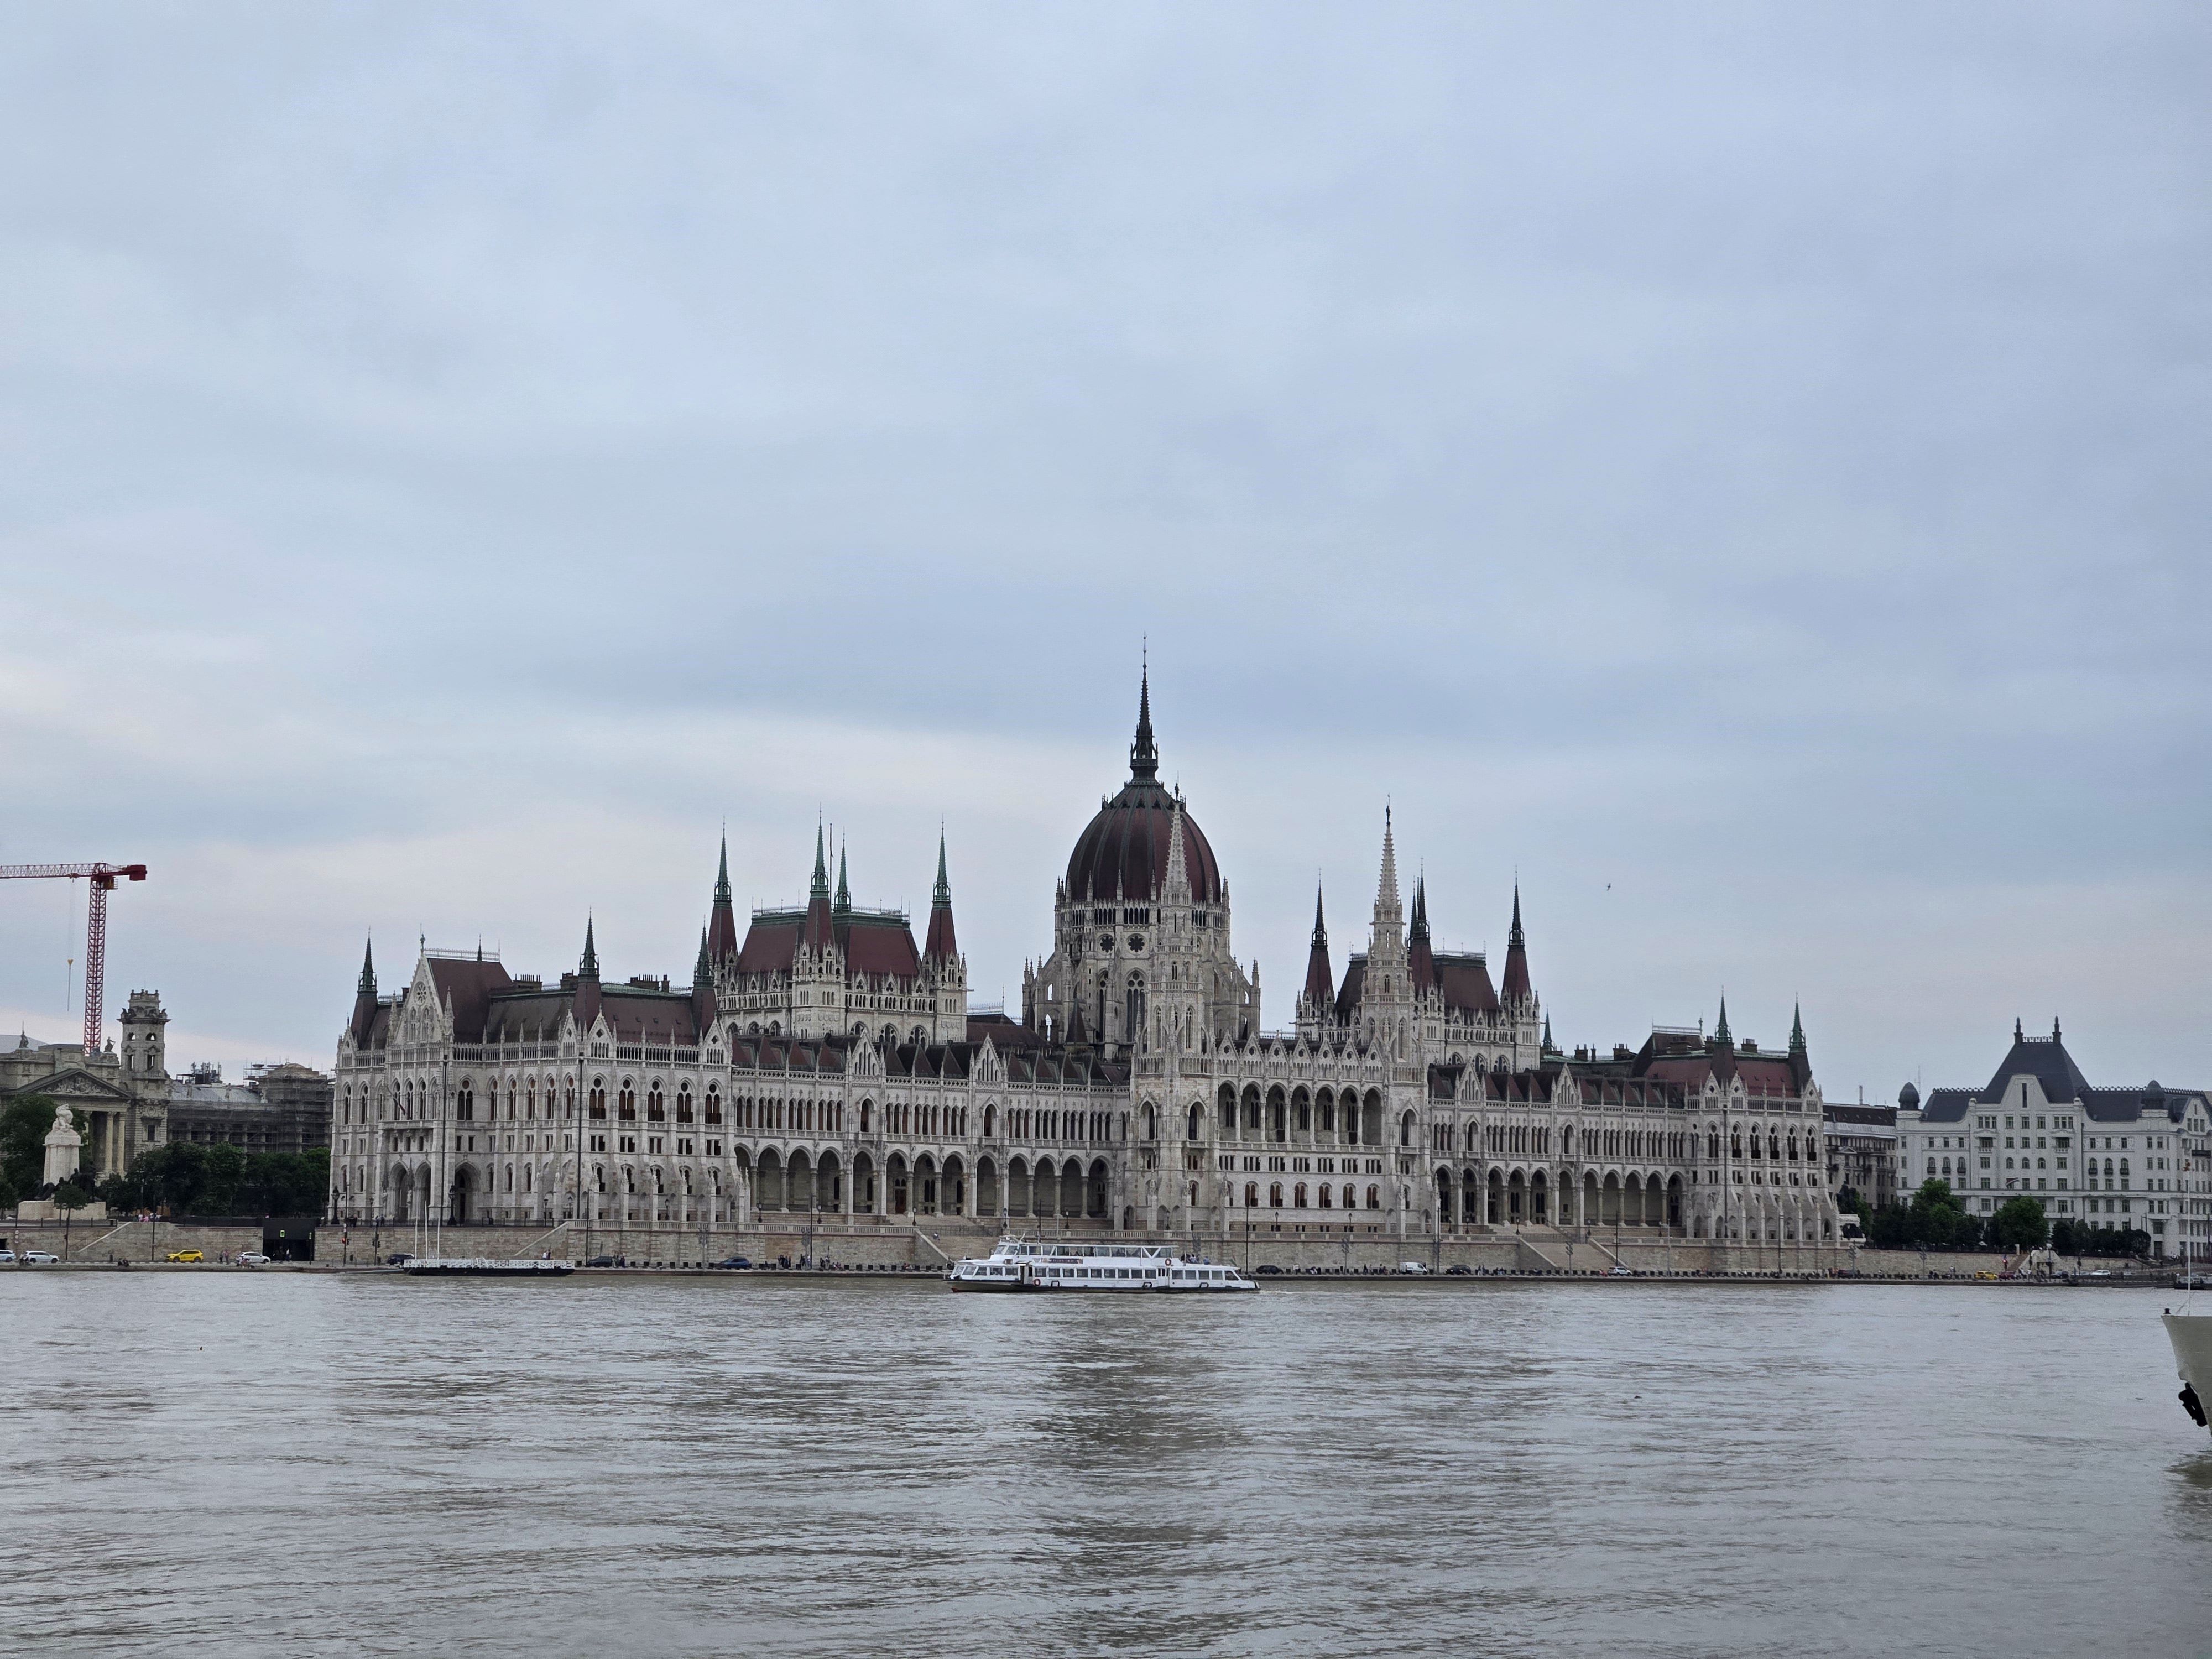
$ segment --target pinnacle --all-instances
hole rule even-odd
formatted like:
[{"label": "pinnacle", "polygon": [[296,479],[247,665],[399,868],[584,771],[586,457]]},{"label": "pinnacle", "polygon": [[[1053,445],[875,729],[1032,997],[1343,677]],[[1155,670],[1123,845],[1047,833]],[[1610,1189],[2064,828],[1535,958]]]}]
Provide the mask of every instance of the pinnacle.
[{"label": "pinnacle", "polygon": [[1140,708],[1134,739],[1130,752],[1132,777],[1133,781],[1152,781],[1157,779],[1158,755],[1150,714],[1148,661],[1140,673]]},{"label": "pinnacle", "polygon": [[726,833],[721,839],[718,875],[714,894],[714,902],[726,904],[731,901],[732,894],[727,869]]}]

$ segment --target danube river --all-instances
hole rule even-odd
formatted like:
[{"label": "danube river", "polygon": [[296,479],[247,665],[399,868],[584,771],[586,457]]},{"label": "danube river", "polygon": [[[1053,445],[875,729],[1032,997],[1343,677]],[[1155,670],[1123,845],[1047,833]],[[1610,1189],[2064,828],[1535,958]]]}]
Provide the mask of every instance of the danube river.
[{"label": "danube river", "polygon": [[9,1568],[0,1582],[0,1647],[45,1653],[696,1655],[2045,1653],[2179,1655],[2212,1649],[2212,1438],[2184,1418],[2154,1291],[1819,1285],[1302,1285],[1224,1298],[961,1297],[931,1283],[735,1277],[437,1283],[376,1275],[22,1273],[0,1275]]}]

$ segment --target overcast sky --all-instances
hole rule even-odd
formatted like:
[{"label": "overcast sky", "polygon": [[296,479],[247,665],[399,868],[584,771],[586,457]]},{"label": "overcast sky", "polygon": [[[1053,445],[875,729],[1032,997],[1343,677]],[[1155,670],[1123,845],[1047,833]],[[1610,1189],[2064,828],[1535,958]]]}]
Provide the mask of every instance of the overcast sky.
[{"label": "overcast sky", "polygon": [[[2212,15],[2201,6],[2005,4],[1755,6],[35,6],[0,11],[0,860],[144,860],[112,908],[108,999],[158,986],[172,1014],[171,1060],[330,1060],[369,931],[389,989],[429,944],[499,948],[515,972],[572,968],[589,910],[608,973],[689,975],[725,819],[740,902],[803,896],[818,812],[848,836],[856,900],[926,908],[941,819],[975,994],[1018,998],[1024,958],[1048,950],[1053,884],[1099,797],[1121,781],[1146,635],[1161,749],[1231,882],[1238,954],[1260,960],[1267,1023],[1287,1024],[1320,877],[1338,965],[1365,940],[1387,799],[1443,941],[1501,951],[1517,869],[1537,988],[1567,1046],[1711,1018],[1724,987],[1735,1032],[1779,1045],[1797,999],[1830,1097],[1986,1079],[2019,1016],[2066,1036],[2093,1080],[2210,1085],[2207,523],[2212,523]],[[0,885],[0,1025],[73,1036],[82,884]]]}]

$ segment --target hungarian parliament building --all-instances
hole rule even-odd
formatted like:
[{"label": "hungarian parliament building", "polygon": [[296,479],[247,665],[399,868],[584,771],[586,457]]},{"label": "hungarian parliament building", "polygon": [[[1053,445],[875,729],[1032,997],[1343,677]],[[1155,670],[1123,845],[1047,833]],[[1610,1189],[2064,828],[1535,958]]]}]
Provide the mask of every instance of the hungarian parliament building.
[{"label": "hungarian parliament building", "polygon": [[856,906],[818,831],[805,908],[754,910],[740,935],[724,851],[688,987],[651,975],[604,981],[590,925],[577,967],[550,981],[476,954],[422,951],[397,995],[381,994],[368,957],[337,1049],[330,1212],[335,1220],[702,1227],[816,1219],[950,1217],[1158,1235],[1252,1232],[1275,1238],[1606,1227],[1659,1237],[1819,1245],[1837,1240],[1837,1209],[1823,1182],[1822,1113],[1799,1021],[1779,1054],[1713,1032],[1658,1028],[1639,1047],[1557,1052],[1532,977],[1516,888],[1504,961],[1433,948],[1423,881],[1405,906],[1388,812],[1369,931],[1337,972],[1317,895],[1310,954],[1287,1028],[1263,1024],[1260,969],[1234,957],[1229,883],[1185,799],[1161,784],[1146,684],[1126,781],[1078,836],[1054,898],[1052,951],[1024,968],[1020,1011],[970,1010],[942,837],[928,922],[919,946],[906,913]]}]

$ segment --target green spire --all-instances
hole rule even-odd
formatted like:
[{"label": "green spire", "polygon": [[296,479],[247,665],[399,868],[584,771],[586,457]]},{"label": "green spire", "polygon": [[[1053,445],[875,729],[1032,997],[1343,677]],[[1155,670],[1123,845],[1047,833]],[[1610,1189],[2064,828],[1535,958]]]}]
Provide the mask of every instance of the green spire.
[{"label": "green spire", "polygon": [[810,890],[810,898],[827,900],[829,895],[829,888],[823,827],[817,823],[817,839],[816,857]]},{"label": "green spire", "polygon": [[944,834],[941,830],[939,863],[932,901],[933,908],[949,908],[951,900],[946,861],[945,842]]},{"label": "green spire", "polygon": [[376,994],[376,981],[373,962],[373,937],[365,945],[364,960],[358,984],[359,994],[374,998]]},{"label": "green spire", "polygon": [[695,966],[693,984],[695,989],[708,984],[713,977],[706,929],[702,927],[698,955]]},{"label": "green spire", "polygon": [[1714,1042],[1723,1047],[1733,1046],[1726,1010],[1724,993],[1720,1000],[1718,1018],[1714,1033]]},{"label": "green spire", "polygon": [[1793,1055],[1802,1055],[1806,1051],[1807,1044],[1802,1024],[1802,1013],[1800,1006],[1793,1002],[1793,1022],[1789,1042],[1789,1052]]},{"label": "green spire", "polygon": [[1548,1053],[1557,1052],[1553,1038],[1552,1029],[1548,1012],[1547,1012],[1544,1027],[1541,1047],[1543,1051]]},{"label": "green spire", "polygon": [[726,836],[725,831],[721,840],[718,876],[714,894],[714,902],[726,903],[732,901],[732,892],[727,871]]},{"label": "green spire", "polygon": [[852,908],[847,877],[846,859],[844,848],[841,841],[836,890],[833,912],[841,915],[848,914]]},{"label": "green spire", "polygon": [[595,945],[592,920],[587,915],[587,930],[580,970],[580,977],[598,980],[600,971]]}]

